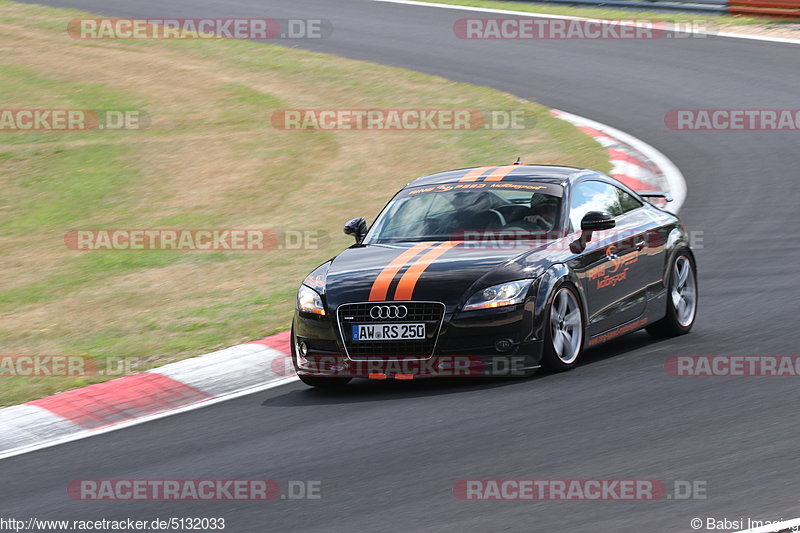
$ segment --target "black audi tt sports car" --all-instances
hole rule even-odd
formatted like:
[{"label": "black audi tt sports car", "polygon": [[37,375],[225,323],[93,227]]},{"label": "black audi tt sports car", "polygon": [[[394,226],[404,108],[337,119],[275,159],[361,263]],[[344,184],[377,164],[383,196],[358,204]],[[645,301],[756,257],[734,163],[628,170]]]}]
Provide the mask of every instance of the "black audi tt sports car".
[{"label": "black audi tt sports car", "polygon": [[635,191],[597,171],[567,167],[516,164],[449,171],[421,177],[408,184],[393,197],[368,230],[364,218],[354,218],[343,227],[357,242],[307,276],[299,289],[292,329],[292,357],[299,377],[311,386],[345,385],[353,376],[375,379],[412,379],[425,376],[527,375],[542,367],[557,371],[573,368],[582,350],[643,327],[653,335],[677,335],[689,332],[695,320],[697,305],[695,260],[685,228],[674,215],[648,202],[653,196],[669,201],[667,193]]}]

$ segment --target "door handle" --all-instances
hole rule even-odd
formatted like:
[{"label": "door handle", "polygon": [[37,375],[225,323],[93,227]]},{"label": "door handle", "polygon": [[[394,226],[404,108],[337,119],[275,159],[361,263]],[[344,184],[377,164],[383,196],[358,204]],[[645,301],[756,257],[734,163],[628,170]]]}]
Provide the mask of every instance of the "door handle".
[{"label": "door handle", "polygon": [[637,251],[642,251],[647,245],[645,238],[635,242],[634,246]]}]

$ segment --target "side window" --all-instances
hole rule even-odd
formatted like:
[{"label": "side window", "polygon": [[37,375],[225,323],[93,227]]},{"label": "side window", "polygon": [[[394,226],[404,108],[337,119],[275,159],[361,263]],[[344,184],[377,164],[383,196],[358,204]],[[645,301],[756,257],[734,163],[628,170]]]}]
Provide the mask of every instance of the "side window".
[{"label": "side window", "polygon": [[586,181],[579,184],[572,192],[570,211],[570,220],[573,228],[579,228],[581,220],[588,211],[605,211],[616,217],[643,206],[636,198],[619,188],[603,182],[593,181]]},{"label": "side window", "polygon": [[616,188],[620,210],[620,214],[629,212],[642,206],[642,203],[634,197],[621,189]]},{"label": "side window", "polygon": [[581,221],[585,214],[591,211],[605,211],[615,216],[621,213],[617,191],[624,192],[611,185],[597,181],[585,181],[578,184],[571,192],[570,209],[570,221],[573,228],[578,229],[580,228]]}]

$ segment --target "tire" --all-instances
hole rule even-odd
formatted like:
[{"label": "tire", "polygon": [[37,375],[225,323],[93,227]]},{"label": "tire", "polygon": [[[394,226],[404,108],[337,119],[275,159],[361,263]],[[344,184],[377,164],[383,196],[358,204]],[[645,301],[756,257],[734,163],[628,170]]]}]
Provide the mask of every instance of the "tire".
[{"label": "tire", "polygon": [[698,297],[695,261],[687,250],[683,250],[678,253],[670,266],[667,287],[667,293],[666,314],[664,318],[646,327],[647,332],[656,337],[669,337],[687,334],[692,328],[696,317]]},{"label": "tire", "polygon": [[554,297],[548,308],[545,318],[545,330],[542,363],[543,368],[553,372],[567,371],[574,368],[583,347],[585,335],[584,322],[581,304],[575,287],[568,283],[562,283],[554,291]]},{"label": "tire", "polygon": [[[306,376],[298,374],[298,376],[303,383],[310,386],[320,388],[331,388],[344,386],[350,382],[352,378],[348,377],[334,377],[312,376]],[[292,326],[290,340],[291,338],[290,346],[292,361],[296,372],[298,371],[297,358],[294,338],[294,330]]]}]

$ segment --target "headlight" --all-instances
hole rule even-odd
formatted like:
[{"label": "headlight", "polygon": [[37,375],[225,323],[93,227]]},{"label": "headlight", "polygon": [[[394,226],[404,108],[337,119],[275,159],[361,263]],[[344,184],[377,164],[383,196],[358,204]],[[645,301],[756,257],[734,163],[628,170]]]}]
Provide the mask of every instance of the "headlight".
[{"label": "headlight", "polygon": [[305,285],[301,285],[297,297],[297,307],[300,311],[324,316],[326,314],[322,302],[320,295],[315,291]]},{"label": "headlight", "polygon": [[494,308],[522,303],[525,299],[526,293],[533,280],[529,279],[504,283],[483,289],[474,294],[465,304],[463,311]]}]

